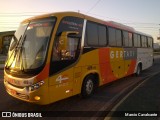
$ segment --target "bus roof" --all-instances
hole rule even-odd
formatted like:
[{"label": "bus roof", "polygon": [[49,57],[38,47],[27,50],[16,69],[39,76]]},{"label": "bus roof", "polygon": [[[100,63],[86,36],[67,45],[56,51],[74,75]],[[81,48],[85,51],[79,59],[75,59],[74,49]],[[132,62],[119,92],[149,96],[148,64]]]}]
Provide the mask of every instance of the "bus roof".
[{"label": "bus roof", "polygon": [[45,14],[33,17],[26,19],[23,21],[21,22],[27,22],[33,20],[42,18],[46,17],[55,16],[62,16],[60,17],[69,16],[73,16],[78,17],[89,20],[90,21],[95,22],[106,25],[112,27],[119,29],[120,29],[131,32],[147,36],[152,37],[152,36],[141,32],[137,31],[132,27],[116,22],[112,21],[106,21],[95,18],[78,12],[56,12],[54,13]]}]

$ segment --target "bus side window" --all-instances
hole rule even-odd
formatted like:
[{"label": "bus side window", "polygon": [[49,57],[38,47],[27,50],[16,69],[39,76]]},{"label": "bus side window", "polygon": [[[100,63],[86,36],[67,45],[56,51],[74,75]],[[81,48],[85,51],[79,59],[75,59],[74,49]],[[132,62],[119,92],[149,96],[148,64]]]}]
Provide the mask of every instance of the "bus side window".
[{"label": "bus side window", "polygon": [[147,47],[147,40],[145,36],[141,36],[142,47]]},{"label": "bus side window", "polygon": [[59,44],[59,38],[58,36],[55,40],[53,47],[52,57],[52,61],[60,61],[60,57],[61,59],[60,55]]},{"label": "bus side window", "polygon": [[129,35],[127,31],[123,31],[123,45],[126,47],[130,46],[129,45]]},{"label": "bus side window", "polygon": [[151,48],[153,47],[153,43],[151,42],[153,42],[152,38],[148,37],[148,47]]},{"label": "bus side window", "polygon": [[99,44],[97,45],[102,46],[106,46],[107,44],[107,36],[106,32],[107,34],[106,26],[98,25],[98,32]]},{"label": "bus side window", "polygon": [[122,35],[121,30],[116,30],[116,40],[117,46],[121,47],[122,45]]},{"label": "bus side window", "polygon": [[63,56],[67,58],[66,59],[70,60],[75,59],[76,55],[77,52],[79,48],[78,47],[79,42],[79,38],[68,37],[68,43],[65,55]]},{"label": "bus side window", "polygon": [[109,37],[109,46],[116,46],[117,45],[116,38],[116,30],[113,28],[109,27],[108,29]]},{"label": "bus side window", "polygon": [[53,61],[57,61],[68,60],[72,60],[76,58],[77,53],[79,49],[79,40],[81,39],[74,37],[67,37],[67,42],[65,43],[67,43],[64,49],[62,51],[61,46],[61,44],[64,42],[59,38],[61,37],[57,37],[57,39],[56,39],[53,47],[52,58]]},{"label": "bus side window", "polygon": [[133,36],[134,43],[134,47],[138,47],[138,36],[139,35],[135,34]]},{"label": "bus side window", "polygon": [[129,41],[128,42],[129,47],[132,47],[133,45],[133,41],[132,37],[133,39],[133,34],[132,33],[128,33],[129,40],[128,38]]},{"label": "bus side window", "polygon": [[139,34],[137,37],[137,47],[141,47],[141,36]]},{"label": "bus side window", "polygon": [[80,49],[81,43],[82,34],[84,19],[72,16],[66,16],[62,18],[59,24],[57,31],[55,35],[55,37],[52,49],[52,56],[50,66],[50,73],[48,74],[52,75],[55,74],[60,71],[71,65],[77,61],[79,57],[80,53]]},{"label": "bus side window", "polygon": [[91,22],[87,22],[87,30],[86,28],[87,32],[87,35],[86,33],[87,37],[87,45],[90,46],[98,46],[98,41],[99,43],[98,38],[98,27],[96,23]]}]

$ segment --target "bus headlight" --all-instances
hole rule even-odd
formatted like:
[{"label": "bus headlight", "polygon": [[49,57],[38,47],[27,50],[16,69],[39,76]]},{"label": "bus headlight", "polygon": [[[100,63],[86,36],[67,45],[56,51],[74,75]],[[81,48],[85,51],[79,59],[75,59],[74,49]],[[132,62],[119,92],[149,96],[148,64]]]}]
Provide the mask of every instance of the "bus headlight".
[{"label": "bus headlight", "polygon": [[44,84],[44,81],[40,81],[40,82],[34,84],[30,86],[29,85],[29,90],[32,91],[36,90],[37,89]]}]

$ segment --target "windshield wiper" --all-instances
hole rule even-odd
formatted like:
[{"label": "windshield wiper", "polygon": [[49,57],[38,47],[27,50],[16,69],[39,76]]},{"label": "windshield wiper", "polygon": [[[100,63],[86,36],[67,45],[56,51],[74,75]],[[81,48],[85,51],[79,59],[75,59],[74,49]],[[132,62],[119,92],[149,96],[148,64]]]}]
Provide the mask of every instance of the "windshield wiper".
[{"label": "windshield wiper", "polygon": [[[17,50],[22,37],[22,34],[19,39],[19,41],[15,35],[14,39],[15,37],[17,41],[18,41],[14,48],[12,49],[14,49],[11,54],[9,58],[7,59],[6,66],[5,66],[7,69],[10,68],[13,63],[13,62],[15,59],[17,55]],[[13,54],[14,52],[14,57],[11,64],[8,66],[9,60],[12,58]]]},{"label": "windshield wiper", "polygon": [[23,40],[22,40],[20,49],[19,50],[19,59],[18,57],[19,61],[21,57],[21,62],[22,62],[20,67],[22,68],[20,68],[24,73],[24,69],[23,62],[24,62],[22,58],[22,53],[24,46],[23,46],[26,39],[27,35],[25,35]]},{"label": "windshield wiper", "polygon": [[[11,51],[16,47],[18,40],[16,36],[14,34],[13,39],[14,41],[13,42],[10,46],[9,50]],[[21,40],[21,37],[20,38]]]}]

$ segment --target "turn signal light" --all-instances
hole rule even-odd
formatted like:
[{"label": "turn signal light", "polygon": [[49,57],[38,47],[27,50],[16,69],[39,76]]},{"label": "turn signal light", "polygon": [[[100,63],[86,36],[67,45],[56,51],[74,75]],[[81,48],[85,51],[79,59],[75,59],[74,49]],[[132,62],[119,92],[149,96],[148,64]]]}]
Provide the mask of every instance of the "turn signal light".
[{"label": "turn signal light", "polygon": [[34,99],[38,101],[40,100],[40,97],[39,96],[35,96]]}]

